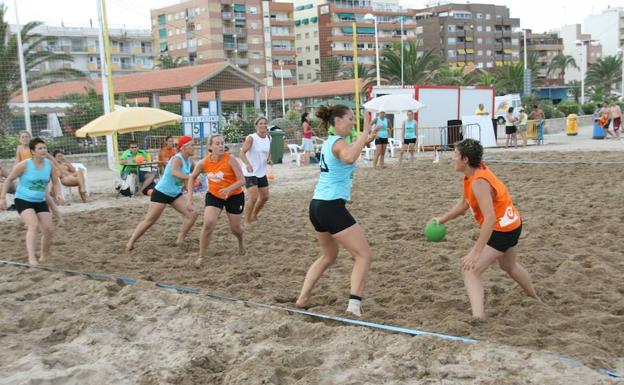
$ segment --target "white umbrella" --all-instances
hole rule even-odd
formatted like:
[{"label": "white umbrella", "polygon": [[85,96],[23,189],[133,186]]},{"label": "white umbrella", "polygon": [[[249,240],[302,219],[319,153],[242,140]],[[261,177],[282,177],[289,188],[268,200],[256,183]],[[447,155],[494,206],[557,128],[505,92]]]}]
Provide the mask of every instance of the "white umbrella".
[{"label": "white umbrella", "polygon": [[415,99],[411,95],[405,94],[391,94],[378,97],[364,104],[365,110],[373,112],[399,113],[408,111],[412,111],[416,112],[426,106]]}]

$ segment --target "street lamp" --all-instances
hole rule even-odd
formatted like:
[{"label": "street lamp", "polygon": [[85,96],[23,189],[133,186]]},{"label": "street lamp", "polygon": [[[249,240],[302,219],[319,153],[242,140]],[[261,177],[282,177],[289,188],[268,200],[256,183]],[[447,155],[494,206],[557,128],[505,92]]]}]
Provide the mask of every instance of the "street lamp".
[{"label": "street lamp", "polygon": [[374,24],[375,43],[376,55],[376,68],[377,76],[376,78],[377,82],[377,86],[380,86],[380,79],[379,58],[379,53],[378,32],[378,28],[377,17],[372,14],[368,13],[364,16],[364,20],[373,20]]},{"label": "street lamp", "polygon": [[622,55],[622,70],[621,89],[621,97],[624,101],[624,49],[618,47],[617,52]]},{"label": "street lamp", "polygon": [[234,43],[234,65],[238,67],[237,58],[238,54],[237,39],[237,35],[235,34],[233,35]]},{"label": "street lamp", "polygon": [[281,90],[282,106],[282,113],[283,113],[282,117],[285,118],[285,106],[284,91],[284,87],[283,74],[284,76],[283,70],[284,62],[281,58],[278,62],[278,64],[280,68]]},{"label": "street lamp", "polygon": [[528,69],[527,52],[527,29],[522,29],[523,33],[523,45],[524,73],[524,85],[523,89],[524,95],[528,95],[532,92],[531,87],[531,74]]},{"label": "street lamp", "polygon": [[578,46],[582,46],[581,51],[581,104],[585,104],[585,74],[587,70],[587,45],[597,42],[597,40],[589,39],[585,40],[575,40],[575,44]]}]

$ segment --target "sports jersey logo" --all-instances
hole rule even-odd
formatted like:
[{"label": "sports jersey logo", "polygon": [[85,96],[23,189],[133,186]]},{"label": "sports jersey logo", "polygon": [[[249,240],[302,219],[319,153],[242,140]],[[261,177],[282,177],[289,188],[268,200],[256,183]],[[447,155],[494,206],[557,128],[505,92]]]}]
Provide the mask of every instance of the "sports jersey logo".
[{"label": "sports jersey logo", "polygon": [[507,207],[503,216],[499,218],[499,224],[502,228],[506,227],[519,220],[519,216],[517,212],[512,205],[511,205]]},{"label": "sports jersey logo", "polygon": [[218,173],[208,173],[207,176],[208,179],[213,181],[218,182],[223,180],[224,173],[221,171],[216,172]]}]

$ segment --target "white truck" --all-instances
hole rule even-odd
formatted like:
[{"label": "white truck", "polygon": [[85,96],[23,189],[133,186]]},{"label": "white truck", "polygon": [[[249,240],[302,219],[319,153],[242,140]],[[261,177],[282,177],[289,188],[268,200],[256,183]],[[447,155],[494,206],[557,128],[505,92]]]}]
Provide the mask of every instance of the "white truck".
[{"label": "white truck", "polygon": [[495,99],[495,116],[497,120],[498,125],[505,125],[505,116],[509,108],[513,106],[514,110],[513,113],[515,117],[519,117],[519,109],[522,105],[521,103],[521,99],[519,94],[506,94],[508,95],[498,96]]}]

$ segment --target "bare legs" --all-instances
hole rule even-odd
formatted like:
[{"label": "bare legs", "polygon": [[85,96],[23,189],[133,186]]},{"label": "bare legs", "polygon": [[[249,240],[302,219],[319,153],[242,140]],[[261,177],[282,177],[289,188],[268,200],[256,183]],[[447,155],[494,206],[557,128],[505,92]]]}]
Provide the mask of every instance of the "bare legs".
[{"label": "bare legs", "polygon": [[[200,235],[199,257],[196,263],[201,263],[202,259],[205,255],[206,250],[208,246],[218,218],[222,210],[221,208],[211,206],[207,206],[204,211],[203,226]],[[238,249],[240,256],[246,253],[243,242],[242,215],[240,214],[235,214],[227,213],[230,229],[237,239],[238,243]]]},{"label": "bare legs", "polygon": [[263,207],[269,199],[269,187],[264,187],[258,188],[257,186],[253,186],[246,189],[249,197],[245,214],[245,223],[250,223],[257,220],[258,214]]},{"label": "bare legs", "polygon": [[80,196],[83,203],[86,203],[86,186],[84,174],[83,170],[78,170],[75,174],[71,175],[66,175],[60,178],[60,182],[65,186],[70,187],[78,187]]},{"label": "bare legs", "polygon": [[307,273],[299,296],[296,302],[296,306],[303,307],[308,303],[312,291],[316,283],[328,267],[329,267],[335,262],[338,252],[338,245],[342,246],[351,254],[354,259],[354,265],[351,276],[351,294],[361,297],[363,293],[367,278],[367,274],[371,264],[371,251],[362,229],[358,223],[334,235],[326,232],[317,232],[317,237],[321,248],[322,256],[312,264]]},{"label": "bare legs", "polygon": [[385,167],[384,165],[385,155],[385,154],[387,150],[387,144],[376,144],[374,167],[376,169],[381,169]]},{"label": "bare legs", "polygon": [[484,305],[484,291],[480,276],[491,264],[498,260],[500,267],[513,279],[518,283],[529,296],[539,300],[531,281],[529,274],[521,265],[516,262],[515,258],[517,251],[517,246],[512,247],[504,253],[498,251],[487,245],[482,252],[480,257],[474,269],[463,271],[465,285],[471,306],[473,318],[485,318]]},{"label": "bare legs", "polygon": [[[27,227],[26,240],[26,245],[29,264],[34,265],[45,262],[51,257],[50,252],[54,228],[51,215],[49,212],[43,212],[37,213],[32,209],[23,210],[20,216]],[[38,260],[35,253],[36,245],[36,235],[39,228],[42,234],[41,241],[41,250],[40,259]]]},{"label": "bare legs", "polygon": [[[138,224],[126,246],[126,250],[129,251],[133,249],[135,243],[149,228],[155,224],[160,217],[166,207],[165,203],[151,202],[145,218]],[[184,204],[184,200],[180,197],[172,203],[172,207],[181,214],[184,218],[179,234],[176,240],[176,244],[179,245],[183,242],[196,220],[198,215],[195,210],[189,211]]]}]

